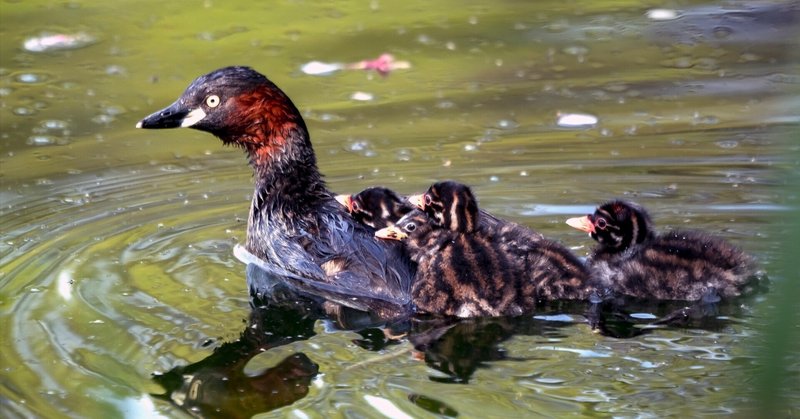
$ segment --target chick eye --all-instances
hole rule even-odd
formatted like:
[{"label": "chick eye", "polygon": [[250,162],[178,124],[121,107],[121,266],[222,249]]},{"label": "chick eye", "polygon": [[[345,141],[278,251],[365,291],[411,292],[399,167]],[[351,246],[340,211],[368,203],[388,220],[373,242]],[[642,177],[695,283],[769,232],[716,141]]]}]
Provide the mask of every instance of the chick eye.
[{"label": "chick eye", "polygon": [[431,205],[432,203],[432,199],[430,195],[426,194],[424,196],[424,202],[426,206]]},{"label": "chick eye", "polygon": [[353,211],[360,211],[360,206],[358,202],[356,201],[351,201],[351,206]]},{"label": "chick eye", "polygon": [[406,225],[405,229],[410,232],[412,232],[416,229],[416,225],[414,223],[410,223]]},{"label": "chick eye", "polygon": [[220,99],[219,96],[215,95],[211,95],[206,98],[206,103],[209,107],[213,108],[217,107],[220,103]]},{"label": "chick eye", "polygon": [[600,230],[605,230],[607,226],[607,221],[603,218],[598,218],[595,224],[597,228],[602,229]]}]

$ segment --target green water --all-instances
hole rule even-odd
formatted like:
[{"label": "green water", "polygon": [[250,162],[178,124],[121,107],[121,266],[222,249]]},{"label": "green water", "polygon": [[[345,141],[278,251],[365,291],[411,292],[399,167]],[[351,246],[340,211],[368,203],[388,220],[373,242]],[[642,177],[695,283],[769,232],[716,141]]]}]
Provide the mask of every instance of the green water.
[{"label": "green water", "polygon": [[[797,269],[779,267],[790,208],[797,205],[797,125],[800,120],[797,7],[736,10],[736,4],[673,3],[681,18],[654,22],[644,15],[653,4],[628,1],[463,3],[459,2],[209,2],[89,2],[5,1],[0,3],[0,383],[0,408],[6,417],[250,416],[254,414],[300,417],[499,417],[756,415],[763,412],[758,390],[781,417],[800,412],[796,303]],[[269,76],[291,96],[307,120],[320,167],[333,191],[349,192],[380,183],[404,193],[421,192],[433,181],[451,177],[472,185],[483,209],[530,226],[586,255],[591,243],[563,223],[567,217],[588,213],[596,204],[614,197],[632,198],[650,208],[659,228],[684,227],[708,230],[733,241],[757,257],[773,283],[771,290],[723,305],[682,327],[643,328],[649,315],[663,315],[675,307],[633,306],[606,324],[611,333],[593,333],[585,306],[557,306],[534,317],[469,321],[445,326],[425,321],[351,330],[295,307],[251,311],[245,283],[245,267],[232,256],[232,246],[244,240],[252,177],[241,151],[224,147],[210,135],[191,130],[147,131],[133,129],[138,119],[172,102],[197,75],[232,64],[250,65]],[[327,76],[304,75],[300,66],[313,60],[348,63],[376,57],[386,51],[411,64],[384,77],[369,71],[343,71]],[[43,33],[87,34],[96,40],[80,48],[42,52],[24,51],[24,42]],[[600,122],[589,128],[558,127],[558,114],[593,114]],[[355,92],[371,93],[373,100],[352,100]],[[769,353],[780,357],[782,369],[770,365]]]}]

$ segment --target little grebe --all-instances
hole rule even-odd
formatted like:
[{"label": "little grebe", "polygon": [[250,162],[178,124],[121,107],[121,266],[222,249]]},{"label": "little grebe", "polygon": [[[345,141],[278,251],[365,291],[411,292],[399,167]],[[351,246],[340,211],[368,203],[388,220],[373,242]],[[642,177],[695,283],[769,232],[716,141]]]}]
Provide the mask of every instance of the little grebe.
[{"label": "little grebe", "polygon": [[414,209],[407,199],[401,196],[389,189],[384,187],[377,186],[368,188],[356,194],[348,195],[337,195],[336,200],[344,206],[355,220],[376,229],[382,229],[397,222],[400,218]]},{"label": "little grebe", "polygon": [[[232,144],[244,149],[255,174],[255,187],[248,221],[246,249],[257,258],[277,267],[277,271],[288,271],[298,287],[313,293],[315,289],[325,290],[325,296],[340,295],[339,302],[360,309],[372,309],[371,305],[351,296],[359,296],[402,309],[408,307],[410,285],[415,271],[401,248],[376,239],[371,230],[353,220],[327,188],[318,169],[306,125],[298,110],[285,93],[263,75],[247,67],[226,67],[197,78],[172,105],[145,118],[137,124],[138,128],[167,128],[188,127],[208,132],[220,138],[225,145]],[[265,290],[251,289],[251,293],[259,293]]]},{"label": "little grebe", "polygon": [[449,182],[456,206],[442,208],[448,216],[445,225],[439,226],[426,214],[416,210],[401,218],[395,225],[375,232],[377,237],[404,241],[412,260],[418,263],[417,275],[412,288],[412,300],[419,311],[462,317],[516,315],[533,311],[539,301],[559,299],[587,299],[594,290],[588,283],[588,272],[582,263],[567,249],[555,242],[543,238],[523,227],[500,230],[482,226],[479,219],[481,215],[473,194],[466,185]]},{"label": "little grebe", "polygon": [[589,263],[594,280],[614,293],[650,299],[696,301],[701,300],[712,302],[722,297],[732,297],[741,295],[755,278],[755,264],[753,259],[741,250],[722,239],[700,231],[678,230],[659,235],[654,232],[650,217],[643,207],[631,202],[616,200],[602,205],[592,214],[567,220],[569,226],[589,233],[598,244],[589,257]]},{"label": "little grebe", "polygon": [[[455,215],[463,207],[468,205],[477,207],[477,201],[469,188],[459,182],[451,181],[443,181],[432,184],[424,194],[409,197],[409,201],[419,209],[425,212],[434,224],[440,227],[446,226],[457,231],[465,227],[470,230],[470,226],[459,226]],[[540,234],[510,221],[498,218],[483,210],[479,210],[478,224],[482,227],[500,231],[500,239],[507,235],[515,236],[514,230],[527,229],[526,240],[538,240],[545,237]],[[464,208],[469,212],[474,211],[474,208]]]}]

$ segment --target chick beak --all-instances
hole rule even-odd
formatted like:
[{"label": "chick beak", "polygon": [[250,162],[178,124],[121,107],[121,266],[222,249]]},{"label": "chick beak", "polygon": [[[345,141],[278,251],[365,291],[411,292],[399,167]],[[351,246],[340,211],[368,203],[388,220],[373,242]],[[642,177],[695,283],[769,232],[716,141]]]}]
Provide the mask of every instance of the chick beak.
[{"label": "chick beak", "polygon": [[375,237],[384,239],[397,240],[402,240],[407,239],[408,235],[395,226],[391,226],[379,230],[375,232]]},{"label": "chick beak", "polygon": [[348,212],[352,213],[352,199],[350,195],[341,194],[335,196],[336,201],[340,203],[343,206],[347,208]]},{"label": "chick beak", "polygon": [[206,114],[201,107],[193,110],[185,106],[184,101],[180,99],[169,106],[146,117],[137,123],[136,128],[153,129],[161,129],[170,128],[189,127],[204,119]]},{"label": "chick beak", "polygon": [[424,194],[420,194],[418,195],[412,195],[407,198],[409,203],[414,206],[421,210],[425,210],[424,199]]},{"label": "chick beak", "polygon": [[591,234],[595,232],[594,225],[588,216],[579,217],[571,218],[566,221],[566,224],[574,228]]}]

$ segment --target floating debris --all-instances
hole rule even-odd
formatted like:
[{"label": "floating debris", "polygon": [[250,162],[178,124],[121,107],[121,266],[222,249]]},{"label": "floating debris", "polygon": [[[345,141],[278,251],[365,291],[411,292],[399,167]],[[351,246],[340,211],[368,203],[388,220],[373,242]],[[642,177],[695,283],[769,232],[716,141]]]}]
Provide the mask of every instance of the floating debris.
[{"label": "floating debris", "polygon": [[366,60],[347,65],[347,69],[364,70],[374,70],[383,75],[388,75],[391,71],[399,69],[409,69],[411,66],[409,61],[396,61],[392,54],[385,53],[373,60]]},{"label": "floating debris", "polygon": [[329,75],[341,70],[374,70],[384,76],[388,75],[391,71],[410,68],[411,64],[407,61],[397,61],[392,54],[385,53],[372,60],[364,60],[357,62],[348,64],[335,62],[329,63],[318,61],[312,61],[301,66],[301,72],[308,75],[325,76]]},{"label": "floating debris", "polygon": [[645,14],[648,19],[657,21],[661,21],[672,20],[676,19],[681,16],[676,10],[672,9],[650,9]]},{"label": "floating debris", "polygon": [[557,117],[557,125],[561,127],[571,128],[580,127],[588,127],[596,125],[598,122],[598,117],[588,114],[569,113],[565,114],[559,113]]},{"label": "floating debris", "polygon": [[318,61],[312,61],[305,64],[301,67],[301,70],[304,74],[321,76],[325,76],[341,70],[345,68],[345,65],[341,63],[326,63]]},{"label": "floating debris", "polygon": [[352,100],[359,101],[371,101],[374,99],[374,95],[371,93],[359,91],[353,93],[350,97]]},{"label": "floating debris", "polygon": [[27,39],[23,42],[23,47],[26,51],[33,52],[44,52],[79,49],[93,44],[97,42],[97,38],[84,32],[80,32],[72,34],[65,34],[43,33],[37,36],[31,37]]}]

